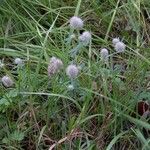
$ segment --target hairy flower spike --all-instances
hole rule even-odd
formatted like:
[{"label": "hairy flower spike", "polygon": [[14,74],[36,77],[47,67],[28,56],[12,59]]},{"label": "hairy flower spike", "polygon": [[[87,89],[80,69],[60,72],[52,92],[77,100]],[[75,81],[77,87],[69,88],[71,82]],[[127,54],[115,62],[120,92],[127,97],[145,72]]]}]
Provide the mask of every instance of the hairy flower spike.
[{"label": "hairy flower spike", "polygon": [[85,45],[86,45],[90,42],[91,38],[91,33],[87,31],[83,32],[79,37],[80,42],[81,42]]},{"label": "hairy flower spike", "polygon": [[118,52],[124,52],[126,47],[126,45],[122,42],[117,42],[115,45],[115,50]]},{"label": "hairy flower spike", "polygon": [[119,42],[120,42],[119,38],[113,38],[112,42],[114,46]]},{"label": "hairy flower spike", "polygon": [[70,27],[74,29],[78,29],[83,27],[83,23],[82,19],[76,16],[73,16],[70,20]]},{"label": "hairy flower spike", "polygon": [[1,82],[2,80],[3,85],[8,88],[9,87],[11,87],[14,83],[10,77],[6,75],[7,76],[2,77]]},{"label": "hairy flower spike", "polygon": [[76,78],[79,72],[78,67],[75,65],[72,64],[70,65],[66,68],[66,74],[69,76],[67,77],[74,79],[72,78]]},{"label": "hairy flower spike", "polygon": [[52,57],[50,60],[50,62],[48,68],[48,74],[50,77],[56,73],[60,71],[60,70],[63,66],[63,64],[61,60],[55,57]]},{"label": "hairy flower spike", "polygon": [[108,60],[108,54],[109,54],[107,49],[105,48],[101,49],[101,52],[100,52],[102,60],[106,60],[104,61]]},{"label": "hairy flower spike", "polygon": [[22,59],[20,58],[16,58],[14,61],[14,63],[18,65],[22,65],[23,63]]}]

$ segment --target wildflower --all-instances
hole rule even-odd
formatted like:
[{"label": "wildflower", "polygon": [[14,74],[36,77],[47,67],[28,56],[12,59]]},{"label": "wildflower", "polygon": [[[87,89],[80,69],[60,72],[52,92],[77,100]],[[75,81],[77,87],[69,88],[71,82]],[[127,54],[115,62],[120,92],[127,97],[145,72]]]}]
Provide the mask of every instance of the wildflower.
[{"label": "wildflower", "polygon": [[22,59],[20,58],[16,58],[14,61],[14,63],[18,65],[22,65],[23,63]]},{"label": "wildflower", "polygon": [[124,52],[125,50],[126,45],[122,42],[120,41],[121,42],[117,42],[115,45],[115,50],[118,52]]},{"label": "wildflower", "polygon": [[112,42],[114,46],[119,42],[120,42],[119,38],[113,38]]},{"label": "wildflower", "polygon": [[48,75],[51,76],[58,72],[59,72],[59,71],[63,66],[63,64],[61,60],[55,57],[52,57],[50,60],[50,62],[48,68]]},{"label": "wildflower", "polygon": [[101,49],[101,52],[100,52],[102,60],[107,60],[108,58],[108,50],[105,48]]},{"label": "wildflower", "polygon": [[9,76],[5,75],[7,76],[2,77],[1,82],[2,80],[3,85],[8,88],[9,87],[10,87],[14,84],[12,80]]},{"label": "wildflower", "polygon": [[71,84],[69,85],[67,86],[69,87],[67,87],[69,91],[70,91],[74,90],[74,86]]},{"label": "wildflower", "polygon": [[85,45],[86,45],[90,42],[91,38],[91,33],[87,31],[86,31],[82,33],[83,34],[79,36],[79,38],[80,42],[81,42]]},{"label": "wildflower", "polygon": [[69,78],[76,78],[79,72],[78,67],[75,65],[72,64],[70,65],[66,68],[66,74],[67,74]]},{"label": "wildflower", "polygon": [[83,27],[83,23],[82,19],[76,16],[73,16],[70,20],[70,27],[74,29],[78,29]]}]

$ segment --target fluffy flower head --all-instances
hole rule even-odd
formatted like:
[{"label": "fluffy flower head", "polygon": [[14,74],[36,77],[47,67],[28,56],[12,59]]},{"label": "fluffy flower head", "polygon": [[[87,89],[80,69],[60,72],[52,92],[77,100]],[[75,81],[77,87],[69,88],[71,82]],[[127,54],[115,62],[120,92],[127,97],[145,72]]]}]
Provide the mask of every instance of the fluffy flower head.
[{"label": "fluffy flower head", "polygon": [[78,67],[76,65],[73,64],[69,65],[66,69],[66,73],[69,78],[76,78],[79,72]]},{"label": "fluffy flower head", "polygon": [[112,42],[114,46],[119,42],[120,42],[119,38],[113,38]]},{"label": "fluffy flower head", "polygon": [[23,64],[23,62],[21,58],[16,58],[14,61],[15,64],[19,65]]},{"label": "fluffy flower head", "polygon": [[9,86],[10,88],[13,84],[13,83],[12,79],[8,76],[7,75],[3,77],[2,76],[1,82],[2,80],[3,85],[8,88]]},{"label": "fluffy flower head", "polygon": [[90,42],[91,38],[91,33],[87,31],[83,32],[79,37],[80,42],[81,42],[85,45],[86,45]]},{"label": "fluffy flower head", "polygon": [[50,60],[50,62],[48,68],[48,75],[51,76],[60,71],[60,70],[63,66],[63,64],[61,60],[55,57],[52,57]]},{"label": "fluffy flower head", "polygon": [[83,27],[83,23],[82,19],[76,16],[73,16],[70,20],[70,27],[74,29],[78,29]]},{"label": "fluffy flower head", "polygon": [[124,52],[126,47],[126,45],[122,42],[117,42],[115,45],[115,50],[118,52]]},{"label": "fluffy flower head", "polygon": [[108,58],[108,54],[109,54],[107,49],[105,48],[101,49],[101,52],[100,52],[102,60],[107,60]]}]

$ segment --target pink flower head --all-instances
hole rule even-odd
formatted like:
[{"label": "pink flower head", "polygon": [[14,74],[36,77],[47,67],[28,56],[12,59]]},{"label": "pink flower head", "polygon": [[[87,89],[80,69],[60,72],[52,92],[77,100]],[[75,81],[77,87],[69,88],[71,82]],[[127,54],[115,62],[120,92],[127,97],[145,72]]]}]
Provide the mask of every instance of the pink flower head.
[{"label": "pink flower head", "polygon": [[78,67],[76,65],[72,64],[70,65],[66,68],[66,74],[67,74],[69,78],[76,78],[79,72]]},{"label": "pink flower head", "polygon": [[126,46],[123,42],[119,41],[121,42],[117,42],[115,45],[115,50],[118,52],[124,52],[126,47]]},{"label": "pink flower head", "polygon": [[8,88],[9,87],[11,87],[14,83],[10,77],[6,75],[7,76],[3,76],[1,80],[4,86]]},{"label": "pink flower head", "polygon": [[58,72],[59,72],[59,71],[63,66],[63,64],[61,60],[55,57],[52,57],[50,60],[50,62],[48,66],[48,75],[51,76]]},{"label": "pink flower head", "polygon": [[74,29],[78,29],[83,27],[83,23],[82,19],[76,16],[73,16],[70,20],[70,27]]},{"label": "pink flower head", "polygon": [[100,54],[101,52],[101,56],[102,60],[107,60],[108,58],[108,50],[105,48],[101,49],[101,50]]},{"label": "pink flower head", "polygon": [[116,45],[119,41],[120,42],[119,38],[113,38],[112,42],[115,47],[115,43]]},{"label": "pink flower head", "polygon": [[86,45],[90,42],[91,38],[91,33],[87,31],[86,31],[82,33],[79,38],[80,42],[81,42],[85,45]]}]

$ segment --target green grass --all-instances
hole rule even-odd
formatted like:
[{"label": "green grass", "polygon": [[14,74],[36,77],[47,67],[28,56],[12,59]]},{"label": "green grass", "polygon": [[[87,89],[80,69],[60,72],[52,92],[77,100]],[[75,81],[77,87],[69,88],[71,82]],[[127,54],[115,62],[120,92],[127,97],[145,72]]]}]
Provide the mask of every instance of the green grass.
[{"label": "green grass", "polygon": [[[0,78],[7,74],[12,78],[15,84],[12,88],[5,88],[1,82],[0,89],[0,149],[17,150],[45,150],[49,149],[70,150],[150,150],[150,140],[149,136],[150,124],[149,118],[145,119],[138,114],[136,108],[139,100],[143,100],[150,101],[150,27],[150,5],[149,0],[49,0],[0,0],[0,58],[5,64],[4,68],[0,68]],[[76,40],[67,45],[66,40],[71,32],[80,33],[75,31],[70,30],[68,20],[74,15],[79,15],[84,21],[84,30],[92,31],[92,40],[88,47],[82,47],[74,60],[70,56],[70,51],[77,46]],[[100,58],[100,49],[106,47],[111,55],[115,51],[111,42],[113,37],[120,37],[127,46],[125,53],[113,55],[109,61],[109,65],[105,65]],[[75,91],[68,91],[67,86],[71,83],[65,73],[65,69],[71,61],[75,61],[77,65],[81,65],[82,69],[75,81],[77,85]],[[64,62],[64,69],[50,79],[47,74],[47,67],[51,56],[59,57]],[[14,64],[14,60],[17,56],[24,60],[24,67],[18,67]],[[123,71],[120,70],[123,66]]]}]

